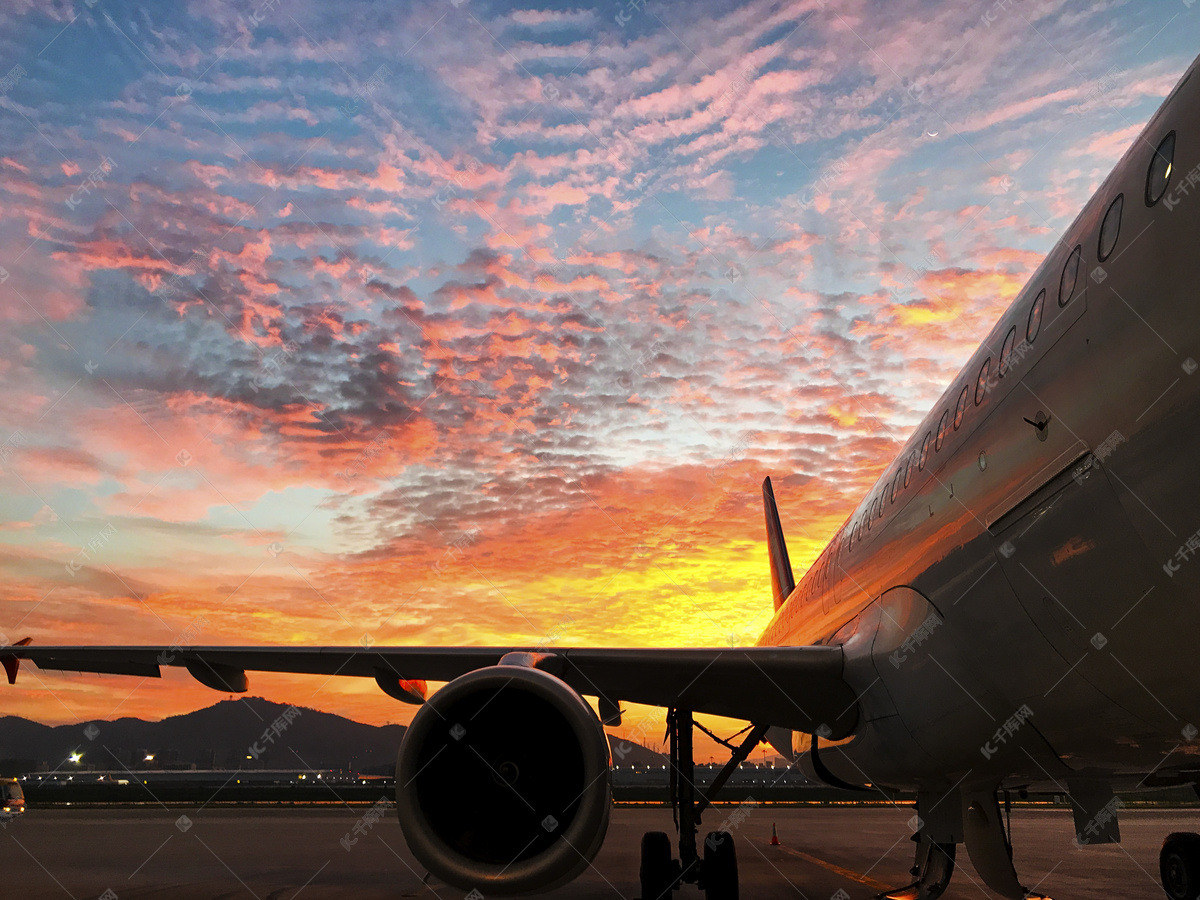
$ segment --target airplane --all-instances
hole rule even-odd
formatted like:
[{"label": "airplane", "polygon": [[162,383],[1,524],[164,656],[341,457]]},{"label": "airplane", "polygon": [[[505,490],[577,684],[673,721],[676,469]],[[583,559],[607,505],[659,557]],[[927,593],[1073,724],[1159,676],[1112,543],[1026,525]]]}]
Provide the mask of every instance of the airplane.
[{"label": "airplane", "polygon": [[[1077,843],[1084,847],[1120,841],[1118,792],[1192,785],[1200,795],[1200,681],[1193,666],[1200,624],[1200,467],[1190,460],[1200,441],[1200,303],[1197,284],[1200,189],[1200,82],[1197,58],[846,522],[796,584],[770,479],[763,486],[774,615],[756,646],[739,648],[305,647],[8,646],[1,656],[12,684],[23,659],[45,669],[159,677],[162,665],[183,666],[202,684],[223,692],[247,691],[247,670],[367,677],[395,700],[420,704],[397,753],[395,807],[413,857],[445,883],[491,895],[530,894],[567,884],[588,866],[604,839],[612,800],[606,724],[619,724],[622,702],[666,707],[679,859],[663,831],[643,835],[639,876],[643,900],[658,900],[685,883],[701,886],[709,900],[738,898],[737,862],[732,836],[718,830],[697,841],[702,812],[737,764],[764,740],[789,756],[814,780],[859,790],[916,792],[914,883],[880,896],[924,900],[944,893],[961,843],[984,884],[1002,898],[1025,898],[1000,805],[1014,792],[1054,789],[1071,799]],[[695,784],[692,746],[696,712],[753,723],[706,796]],[[1200,834],[1168,834],[1159,855],[1162,884],[1171,900],[1200,897]]]}]

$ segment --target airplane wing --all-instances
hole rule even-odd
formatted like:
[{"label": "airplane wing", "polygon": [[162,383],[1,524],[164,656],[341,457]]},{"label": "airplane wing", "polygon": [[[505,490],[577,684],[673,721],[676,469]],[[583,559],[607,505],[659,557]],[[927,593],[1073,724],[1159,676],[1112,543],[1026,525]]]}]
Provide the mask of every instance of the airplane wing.
[{"label": "airplane wing", "polygon": [[843,658],[840,646],[717,648],[661,648],[364,647],[282,647],[30,646],[24,642],[0,649],[0,657],[13,684],[22,658],[45,670],[160,677],[162,665],[184,667],[202,684],[223,692],[245,692],[248,688],[247,670],[257,671],[371,677],[391,696],[411,702],[422,702],[426,680],[449,681],[470,671],[499,664],[530,665],[557,676],[582,695],[599,697],[602,706],[614,711],[621,701],[711,713],[838,739],[850,735],[858,721],[857,696],[843,678]]}]

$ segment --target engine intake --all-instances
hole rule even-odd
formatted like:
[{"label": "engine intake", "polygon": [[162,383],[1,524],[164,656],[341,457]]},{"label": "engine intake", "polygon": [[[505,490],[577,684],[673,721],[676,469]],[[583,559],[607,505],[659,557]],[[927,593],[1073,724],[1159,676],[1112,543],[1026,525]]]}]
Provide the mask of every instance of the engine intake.
[{"label": "engine intake", "polygon": [[529,893],[553,889],[572,880],[592,861],[606,834],[611,806],[610,756],[607,738],[593,710],[571,687],[547,672],[519,666],[499,665],[464,674],[435,693],[416,714],[400,746],[396,774],[396,800],[399,819],[411,853],[433,874],[462,889],[478,888],[484,895]]}]

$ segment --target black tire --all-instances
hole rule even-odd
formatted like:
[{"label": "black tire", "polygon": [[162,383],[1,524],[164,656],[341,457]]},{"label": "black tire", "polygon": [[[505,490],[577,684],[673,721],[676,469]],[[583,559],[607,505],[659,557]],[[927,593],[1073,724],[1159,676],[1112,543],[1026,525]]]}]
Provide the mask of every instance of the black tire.
[{"label": "black tire", "polygon": [[1164,891],[1171,900],[1196,900],[1200,895],[1200,834],[1177,832],[1169,835],[1164,841],[1160,855],[1160,875]]},{"label": "black tire", "polygon": [[736,854],[732,835],[724,831],[715,831],[708,834],[704,843],[704,854],[701,872],[706,900],[739,900],[739,887]]},{"label": "black tire", "polygon": [[642,900],[669,900],[677,878],[676,864],[672,859],[671,840],[665,832],[645,832],[642,838],[639,876]]}]

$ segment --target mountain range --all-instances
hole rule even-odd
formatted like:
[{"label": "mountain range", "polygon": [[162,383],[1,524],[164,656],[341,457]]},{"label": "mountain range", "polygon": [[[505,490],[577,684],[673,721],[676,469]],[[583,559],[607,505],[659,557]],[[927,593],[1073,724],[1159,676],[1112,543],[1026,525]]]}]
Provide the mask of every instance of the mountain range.
[{"label": "mountain range", "polygon": [[[48,768],[52,770],[76,765],[92,769],[199,768],[340,769],[371,774],[391,774],[405,725],[374,726],[305,707],[290,707],[257,697],[225,700],[203,709],[153,722],[129,717],[50,726],[16,716],[0,717],[0,776]],[[619,764],[661,765],[664,756],[633,742],[621,742]],[[81,754],[78,764],[69,761],[75,753]]]}]

